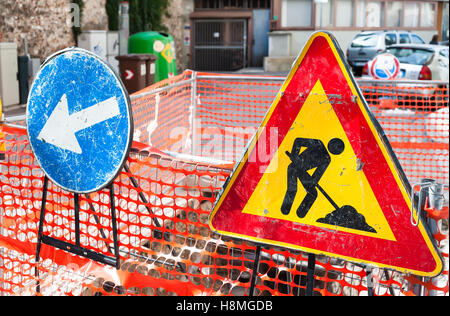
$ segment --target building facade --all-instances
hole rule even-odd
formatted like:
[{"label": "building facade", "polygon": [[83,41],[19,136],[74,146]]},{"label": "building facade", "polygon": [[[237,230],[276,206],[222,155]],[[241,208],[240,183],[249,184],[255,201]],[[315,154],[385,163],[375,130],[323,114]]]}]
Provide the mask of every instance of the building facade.
[{"label": "building facade", "polygon": [[268,56],[265,60],[264,64],[266,71],[284,71],[288,69],[312,32],[319,30],[327,30],[334,34],[343,50],[346,50],[354,36],[362,30],[408,30],[417,33],[428,43],[435,34],[442,40],[448,39],[448,1],[384,0],[272,0]]}]

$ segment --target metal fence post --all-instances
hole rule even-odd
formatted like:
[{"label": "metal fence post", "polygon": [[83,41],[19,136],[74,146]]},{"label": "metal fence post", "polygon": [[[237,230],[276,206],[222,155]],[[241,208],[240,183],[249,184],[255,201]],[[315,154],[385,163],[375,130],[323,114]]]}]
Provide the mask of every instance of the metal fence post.
[{"label": "metal fence post", "polygon": [[196,156],[197,150],[196,146],[197,148],[196,121],[197,97],[197,72],[193,71],[192,75],[191,90],[191,98],[190,113],[191,119],[190,123],[191,131],[191,154]]}]

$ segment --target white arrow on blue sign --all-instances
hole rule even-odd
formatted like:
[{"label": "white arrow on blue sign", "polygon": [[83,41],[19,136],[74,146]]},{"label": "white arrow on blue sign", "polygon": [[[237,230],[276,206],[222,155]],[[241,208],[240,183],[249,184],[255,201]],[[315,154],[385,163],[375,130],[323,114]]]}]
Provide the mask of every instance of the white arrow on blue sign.
[{"label": "white arrow on blue sign", "polygon": [[109,65],[91,52],[77,48],[71,48],[59,52],[51,56],[45,61],[36,77],[30,90],[26,114],[28,136],[34,154],[40,166],[52,181],[65,190],[76,193],[88,193],[100,190],[112,182],[122,168],[128,156],[133,136],[133,122],[129,96],[121,81]]}]

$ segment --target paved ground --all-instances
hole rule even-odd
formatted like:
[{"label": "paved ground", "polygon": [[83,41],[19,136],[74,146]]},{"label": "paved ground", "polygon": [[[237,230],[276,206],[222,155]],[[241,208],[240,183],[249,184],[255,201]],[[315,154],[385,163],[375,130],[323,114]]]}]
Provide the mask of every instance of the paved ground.
[{"label": "paved ground", "polygon": [[232,73],[243,74],[261,75],[268,76],[278,76],[285,77],[287,76],[289,72],[265,72],[263,67],[250,67],[248,68],[244,68],[237,71],[235,71]]},{"label": "paved ground", "polygon": [[4,113],[5,118],[9,118],[18,116],[22,116],[25,115],[26,105],[27,104],[23,104],[21,105],[17,105],[9,106],[5,109],[4,107]]}]

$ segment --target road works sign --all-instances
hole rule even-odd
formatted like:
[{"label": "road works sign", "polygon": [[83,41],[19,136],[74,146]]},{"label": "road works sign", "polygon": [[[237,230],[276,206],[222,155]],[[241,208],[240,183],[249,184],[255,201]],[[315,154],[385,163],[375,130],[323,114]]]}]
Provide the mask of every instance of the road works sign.
[{"label": "road works sign", "polygon": [[74,193],[86,193],[96,191],[106,186],[117,176],[128,156],[132,138],[133,126],[129,97],[121,81],[107,64],[90,52],[81,49],[73,48],[59,52],[48,58],[42,66],[31,88],[26,113],[28,137],[34,153],[40,165],[48,177],[59,186]]},{"label": "road works sign", "polygon": [[[222,234],[258,242],[288,247],[313,253],[345,258],[349,260],[426,276],[438,275],[442,268],[442,261],[422,223],[417,227],[411,225],[410,214],[411,202],[409,198],[410,186],[381,128],[371,113],[344,61],[344,56],[331,34],[317,31],[308,41],[293,66],[291,71],[263,121],[258,132],[249,144],[242,159],[236,166],[215,205],[210,218],[210,225],[212,229]],[[271,152],[270,159],[257,159],[260,152],[269,152],[273,137],[278,139],[278,149]]]}]

